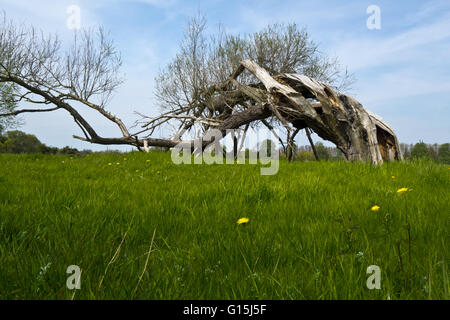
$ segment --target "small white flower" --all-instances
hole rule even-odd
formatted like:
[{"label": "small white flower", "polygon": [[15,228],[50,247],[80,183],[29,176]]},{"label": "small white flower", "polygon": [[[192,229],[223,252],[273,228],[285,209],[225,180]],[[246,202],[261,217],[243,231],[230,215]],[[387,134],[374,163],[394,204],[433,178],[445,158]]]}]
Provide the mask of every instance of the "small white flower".
[{"label": "small white flower", "polygon": [[358,262],[361,263],[363,261],[364,257],[364,253],[360,251],[360,252],[357,253],[356,256]]}]

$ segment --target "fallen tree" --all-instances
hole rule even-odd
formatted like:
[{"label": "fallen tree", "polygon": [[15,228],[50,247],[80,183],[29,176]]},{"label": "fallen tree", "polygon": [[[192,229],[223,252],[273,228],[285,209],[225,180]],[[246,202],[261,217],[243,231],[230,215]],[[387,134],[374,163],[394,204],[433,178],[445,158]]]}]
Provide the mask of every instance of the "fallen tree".
[{"label": "fallen tree", "polygon": [[[360,103],[329,85],[304,75],[295,73],[271,73],[254,61],[247,59],[240,61],[228,77],[224,80],[205,87],[195,88],[192,101],[182,105],[177,101],[172,101],[177,107],[152,118],[142,115],[138,123],[142,128],[136,132],[130,132],[121,119],[107,111],[105,107],[111,94],[122,81],[117,75],[122,60],[101,29],[96,35],[84,31],[65,56],[60,54],[60,43],[56,37],[42,35],[34,30],[16,26],[4,19],[0,34],[0,82],[15,88],[11,95],[11,103],[27,102],[31,104],[52,105],[46,108],[22,109],[0,115],[4,117],[11,117],[22,113],[67,111],[81,130],[83,136],[73,135],[74,138],[91,143],[107,145],[131,145],[147,151],[149,146],[172,148],[180,144],[189,145],[194,148],[195,140],[184,141],[180,138],[196,123],[203,125],[204,133],[202,144],[203,148],[214,140],[208,133],[211,129],[217,129],[225,136],[228,129],[246,128],[257,123],[273,129],[274,123],[282,125],[287,131],[287,144],[291,144],[299,131],[305,129],[309,137],[308,127],[322,138],[336,144],[347,160],[362,160],[377,164],[387,160],[401,159],[399,144],[394,132],[381,118],[366,110]],[[81,114],[78,109],[79,104],[93,109],[118,127],[123,136],[112,138],[100,136],[93,127]],[[181,126],[172,139],[152,138],[154,130],[173,120],[181,121]],[[237,149],[237,139],[235,138],[235,153]]]},{"label": "fallen tree", "polygon": [[[273,77],[265,70],[252,61],[244,60],[227,81],[213,86],[207,92],[208,97],[201,109],[205,108],[211,111],[211,117],[193,116],[189,114],[190,109],[172,111],[150,120],[142,125],[145,129],[152,130],[171,119],[189,119],[190,123],[183,128],[185,130],[196,121],[203,123],[209,128],[215,128],[226,134],[226,129],[235,129],[257,121],[263,121],[268,118],[276,118],[291,134],[291,139],[302,129],[310,128],[322,138],[333,142],[343,153],[346,159],[370,161],[375,164],[379,164],[386,160],[401,160],[401,154],[397,138],[391,127],[378,116],[367,110],[356,100],[346,95],[341,94],[328,85],[303,75],[295,74],[281,74]],[[245,69],[251,72],[258,81],[251,85],[243,85],[236,80]],[[206,143],[212,142],[206,138]],[[246,106],[240,111],[241,106]]]}]

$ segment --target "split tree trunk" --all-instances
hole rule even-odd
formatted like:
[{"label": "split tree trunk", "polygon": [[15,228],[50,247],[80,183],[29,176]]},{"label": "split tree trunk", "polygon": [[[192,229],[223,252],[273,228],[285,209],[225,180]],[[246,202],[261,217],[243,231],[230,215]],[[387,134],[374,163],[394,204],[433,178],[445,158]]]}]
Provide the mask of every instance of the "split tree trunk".
[{"label": "split tree trunk", "polygon": [[289,121],[295,127],[299,129],[306,128],[311,128],[322,138],[333,142],[343,153],[348,160],[362,160],[377,164],[383,163],[383,159],[388,160],[402,159],[398,141],[392,129],[379,117],[363,108],[361,104],[349,96],[339,93],[327,85],[303,75],[293,74],[282,74],[272,78],[268,72],[252,61],[246,60],[241,63],[258,78],[271,96],[269,101],[282,121]]},{"label": "split tree trunk", "polygon": [[[401,160],[402,158],[397,137],[391,127],[378,116],[367,110],[357,101],[346,95],[338,92],[328,85],[303,75],[295,74],[281,74],[274,77],[254,62],[249,60],[243,60],[227,81],[212,86],[209,91],[211,97],[204,106],[199,109],[224,110],[219,116],[202,119],[211,123],[210,127],[219,130],[225,135],[227,129],[236,129],[256,121],[260,121],[268,127],[272,127],[265,119],[275,117],[288,130],[289,134],[302,129],[311,129],[323,139],[333,142],[344,155],[347,160],[354,161],[366,161],[376,164],[381,164],[385,160]],[[251,72],[260,82],[252,85],[245,85],[238,82],[237,78],[246,69]],[[160,139],[148,139],[150,145],[163,145],[167,147],[172,147],[181,142],[193,146],[194,141],[175,141]],[[203,147],[212,142],[209,138],[202,140]],[[243,110],[239,111],[233,108],[239,105],[247,107]],[[152,128],[153,120],[144,125]],[[181,118],[179,113],[172,118]],[[201,111],[196,113],[196,117],[201,115]],[[223,109],[225,103],[228,107]]]}]

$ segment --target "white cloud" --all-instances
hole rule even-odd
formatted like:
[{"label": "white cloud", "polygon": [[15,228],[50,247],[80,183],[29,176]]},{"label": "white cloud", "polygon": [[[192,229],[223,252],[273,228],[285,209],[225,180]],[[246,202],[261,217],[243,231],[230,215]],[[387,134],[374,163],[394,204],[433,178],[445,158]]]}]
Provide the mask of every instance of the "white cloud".
[{"label": "white cloud", "polygon": [[333,49],[340,58],[343,63],[349,65],[354,72],[355,70],[405,61],[407,59],[416,58],[422,52],[428,52],[430,44],[442,42],[450,37],[450,15],[445,15],[443,18],[430,24],[414,28],[400,34],[385,38],[370,38],[366,33],[365,37],[337,39]]},{"label": "white cloud", "polygon": [[366,78],[364,82],[360,84],[360,88],[358,91],[357,97],[364,103],[374,103],[384,101],[388,101],[399,98],[408,97],[420,96],[445,92],[450,92],[450,76],[437,76],[434,74],[423,74],[412,68],[383,73],[375,78]]},{"label": "white cloud", "polygon": [[414,12],[407,15],[402,23],[406,25],[414,25],[418,23],[422,23],[424,21],[429,18],[434,18],[442,12],[448,11],[450,8],[450,3],[446,0],[436,0],[434,1],[430,1],[424,2],[419,10]]}]

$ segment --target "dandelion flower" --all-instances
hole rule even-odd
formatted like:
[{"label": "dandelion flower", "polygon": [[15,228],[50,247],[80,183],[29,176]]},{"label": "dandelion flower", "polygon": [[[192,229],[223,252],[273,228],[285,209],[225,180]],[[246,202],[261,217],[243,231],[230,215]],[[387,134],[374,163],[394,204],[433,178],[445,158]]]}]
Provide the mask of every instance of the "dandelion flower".
[{"label": "dandelion flower", "polygon": [[377,205],[373,205],[375,206],[372,206],[370,210],[374,212],[375,212],[379,211],[380,207]]},{"label": "dandelion flower", "polygon": [[393,175],[390,177],[393,179],[395,179],[395,176]]},{"label": "dandelion flower", "polygon": [[109,166],[113,165],[111,164],[113,163],[108,163]]},{"label": "dandelion flower", "polygon": [[408,188],[404,187],[397,190],[398,195],[399,194],[403,194],[408,191]]},{"label": "dandelion flower", "polygon": [[128,160],[126,159],[128,158],[124,158],[124,161]]},{"label": "dandelion flower", "polygon": [[237,224],[245,224],[249,222],[249,219],[245,217],[238,219]]},{"label": "dandelion flower", "polygon": [[117,161],[116,165],[120,165],[119,161],[118,163]]},{"label": "dandelion flower", "polygon": [[140,172],[138,171],[140,170],[136,170],[136,173]]},{"label": "dandelion flower", "polygon": [[146,160],[147,163],[151,162],[149,161],[151,160]]}]

